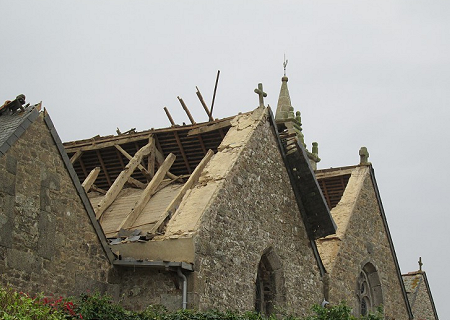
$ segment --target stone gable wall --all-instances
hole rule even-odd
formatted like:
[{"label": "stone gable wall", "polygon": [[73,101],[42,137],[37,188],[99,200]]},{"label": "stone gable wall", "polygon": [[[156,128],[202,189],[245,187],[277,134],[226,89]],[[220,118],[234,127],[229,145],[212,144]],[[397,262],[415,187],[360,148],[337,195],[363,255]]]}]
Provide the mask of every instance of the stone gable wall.
[{"label": "stone gable wall", "polygon": [[70,178],[59,153],[41,114],[21,137],[0,160],[0,268],[2,285],[9,285],[18,290],[30,293],[44,292],[59,295],[72,295],[91,290],[106,291],[107,275],[110,269],[110,265],[79,197]]},{"label": "stone gable wall", "polygon": [[279,304],[280,310],[285,310],[299,314],[306,314],[314,303],[320,303],[323,298],[321,277],[299,212],[286,170],[270,125],[267,120],[262,120],[254,131],[233,168],[227,175],[223,185],[214,201],[204,214],[196,240],[196,249],[195,272],[189,276],[189,303],[203,310],[211,308],[223,309],[254,310],[256,289],[255,284],[258,266],[264,251],[271,247],[280,264],[276,267],[277,289],[285,295]]},{"label": "stone gable wall", "polygon": [[359,310],[356,293],[357,287],[357,280],[361,270],[365,263],[370,262],[376,267],[381,283],[385,315],[394,319],[408,319],[408,315],[401,289],[401,284],[398,278],[394,262],[378,205],[373,185],[369,174],[367,173],[363,186],[343,239],[330,277],[330,292],[329,296],[330,302],[337,304],[341,301],[346,301],[355,310]]},{"label": "stone gable wall", "polygon": [[421,276],[421,282],[416,296],[414,302],[412,309],[413,314],[415,319],[422,320],[436,320],[433,310],[433,308],[425,282],[425,278]]}]

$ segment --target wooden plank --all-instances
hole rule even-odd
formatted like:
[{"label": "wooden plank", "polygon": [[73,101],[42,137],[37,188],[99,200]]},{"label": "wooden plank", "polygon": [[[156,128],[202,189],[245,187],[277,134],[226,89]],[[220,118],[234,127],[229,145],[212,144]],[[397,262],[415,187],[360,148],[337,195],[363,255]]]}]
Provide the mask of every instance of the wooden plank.
[{"label": "wooden plank", "polygon": [[124,169],[115,180],[105,196],[100,202],[95,209],[96,216],[97,220],[101,217],[103,213],[112,203],[114,201],[121,190],[142,159],[142,157],[147,155],[150,151],[151,145],[153,142],[153,140],[143,147],[137,152]]},{"label": "wooden plank", "polygon": [[[203,126],[189,130],[187,136],[197,135],[203,133],[214,131],[227,127],[231,126],[231,120],[226,120],[217,123],[205,126]],[[223,131],[222,134],[223,136]]]},{"label": "wooden plank", "polygon": [[70,162],[73,164],[80,158],[82,154],[82,150],[80,149],[81,150],[77,150],[74,155],[72,155],[71,159],[70,157]]},{"label": "wooden plank", "polygon": [[91,188],[93,184],[97,178],[100,171],[100,169],[99,167],[95,167],[89,174],[87,178],[83,181],[82,186],[87,193]]},{"label": "wooden plank", "polygon": [[209,150],[205,156],[190,176],[187,182],[183,186],[180,191],[175,198],[174,198],[158,221],[152,228],[148,233],[155,233],[169,215],[173,214],[181,203],[182,199],[187,191],[197,182],[199,178],[201,173],[214,154],[213,150]]},{"label": "wooden plank", "polygon": [[175,160],[176,156],[170,153],[158,170],[141,195],[141,196],[131,211],[118,227],[117,230],[130,228],[144,209],[151,197],[155,192],[158,187]]},{"label": "wooden plank", "polygon": [[[129,160],[131,161],[132,157],[128,152],[127,152],[119,145],[117,145],[113,146]],[[139,162],[138,167],[139,169],[148,180],[152,179],[149,173],[145,167],[140,163]]]}]

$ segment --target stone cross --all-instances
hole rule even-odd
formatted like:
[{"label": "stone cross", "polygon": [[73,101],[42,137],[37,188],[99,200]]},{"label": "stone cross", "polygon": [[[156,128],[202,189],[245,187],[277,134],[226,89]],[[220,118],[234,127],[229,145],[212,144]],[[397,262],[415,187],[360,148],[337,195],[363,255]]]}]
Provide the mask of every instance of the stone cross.
[{"label": "stone cross", "polygon": [[422,272],[422,265],[423,265],[421,257],[419,257],[419,262],[418,260],[419,266],[419,271]]},{"label": "stone cross", "polygon": [[359,151],[360,159],[360,165],[368,165],[371,163],[369,162],[368,161],[369,155],[368,151],[366,147],[361,147]]},{"label": "stone cross", "polygon": [[260,107],[264,107],[264,97],[268,96],[266,95],[268,94],[263,91],[263,87],[262,83],[259,83],[258,86],[258,88],[253,91],[259,95],[259,105]]}]

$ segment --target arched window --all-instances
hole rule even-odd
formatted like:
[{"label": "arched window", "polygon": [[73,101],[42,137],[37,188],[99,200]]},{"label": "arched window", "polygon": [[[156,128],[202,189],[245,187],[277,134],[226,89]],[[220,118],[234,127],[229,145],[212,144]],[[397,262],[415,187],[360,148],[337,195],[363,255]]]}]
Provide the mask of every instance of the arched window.
[{"label": "arched window", "polygon": [[284,301],[284,277],[281,262],[271,247],[264,252],[258,265],[257,274],[255,285],[255,311],[267,316],[271,315],[275,310],[275,305],[280,306]]},{"label": "arched window", "polygon": [[370,263],[366,263],[362,269],[359,275],[357,282],[357,290],[356,294],[358,300],[359,314],[365,316],[370,312],[375,311],[377,307],[383,304],[381,287],[381,283],[379,279],[378,273],[374,265]]}]

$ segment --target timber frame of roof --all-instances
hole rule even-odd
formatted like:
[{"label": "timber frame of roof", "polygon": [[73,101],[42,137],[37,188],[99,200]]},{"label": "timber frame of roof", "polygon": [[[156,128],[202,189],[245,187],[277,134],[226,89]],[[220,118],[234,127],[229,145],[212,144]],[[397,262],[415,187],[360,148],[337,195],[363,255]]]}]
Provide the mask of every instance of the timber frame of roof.
[{"label": "timber frame of roof", "polygon": [[197,124],[181,126],[175,126],[168,128],[129,133],[103,137],[97,136],[90,139],[64,143],[65,150],[69,156],[80,181],[85,181],[91,172],[96,168],[100,169],[93,189],[102,193],[108,190],[136,153],[149,143],[153,139],[154,143],[150,152],[139,161],[138,169],[131,174],[129,182],[141,187],[152,179],[155,173],[169,154],[173,153],[177,157],[167,173],[168,177],[172,179],[184,179],[191,174],[210,149],[217,153],[217,149],[230,127],[231,118],[224,119]]}]

